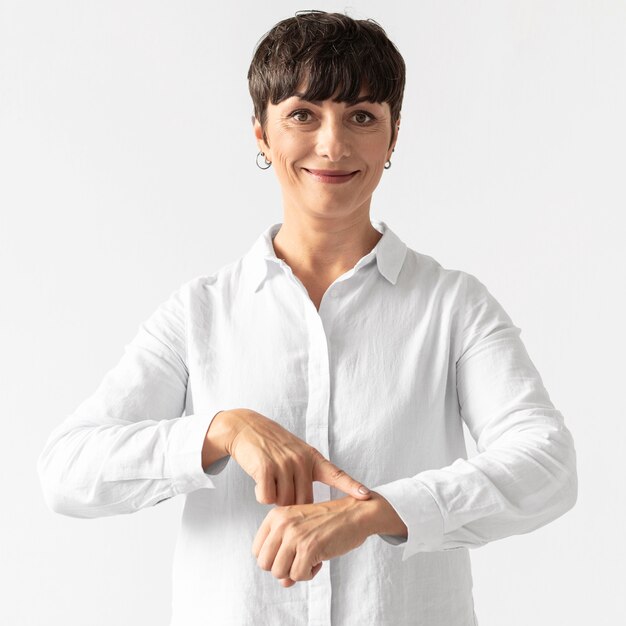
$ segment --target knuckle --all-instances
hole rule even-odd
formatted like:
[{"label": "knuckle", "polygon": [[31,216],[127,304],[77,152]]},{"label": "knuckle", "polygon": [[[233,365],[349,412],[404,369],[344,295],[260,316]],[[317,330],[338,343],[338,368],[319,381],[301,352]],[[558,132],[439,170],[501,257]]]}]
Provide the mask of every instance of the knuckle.
[{"label": "knuckle", "polygon": [[284,523],[283,526],[283,540],[291,545],[297,545],[299,542],[299,530],[290,523]]},{"label": "knuckle", "polygon": [[291,524],[291,521],[282,514],[278,519],[275,524],[276,529],[281,532],[284,539],[288,541],[292,539],[294,531]]},{"label": "knuckle", "polygon": [[314,459],[318,460],[322,460],[320,459],[326,460],[320,452],[315,447],[311,446],[310,447],[310,452]]},{"label": "knuckle", "polygon": [[281,510],[282,509],[275,507],[271,509],[270,509],[268,513],[267,514],[267,518],[272,520],[273,524],[278,516],[279,519]]},{"label": "knuckle", "polygon": [[283,507],[286,507],[293,504],[293,500],[285,495],[281,495],[277,500],[277,504]]},{"label": "knuckle", "polygon": [[272,504],[273,500],[269,496],[264,488],[258,483],[255,489],[256,498],[259,503],[266,504]]},{"label": "knuckle", "polygon": [[269,571],[271,567],[271,563],[270,565],[265,558],[257,558],[257,563],[260,568],[265,571]]},{"label": "knuckle", "polygon": [[275,465],[271,459],[265,458],[259,461],[258,466],[255,473],[260,479],[269,479],[273,476]]},{"label": "knuckle", "polygon": [[339,468],[334,468],[331,473],[331,477],[335,480],[337,480],[345,476],[347,476],[346,475],[345,471]]}]

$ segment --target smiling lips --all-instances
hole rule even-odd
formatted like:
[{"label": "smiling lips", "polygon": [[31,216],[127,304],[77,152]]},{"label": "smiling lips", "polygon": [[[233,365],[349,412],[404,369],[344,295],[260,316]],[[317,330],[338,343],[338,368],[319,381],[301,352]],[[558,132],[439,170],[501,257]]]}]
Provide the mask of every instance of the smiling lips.
[{"label": "smiling lips", "polygon": [[316,180],[320,182],[334,184],[338,184],[346,182],[352,179],[359,171],[331,170],[321,170],[302,168]]}]

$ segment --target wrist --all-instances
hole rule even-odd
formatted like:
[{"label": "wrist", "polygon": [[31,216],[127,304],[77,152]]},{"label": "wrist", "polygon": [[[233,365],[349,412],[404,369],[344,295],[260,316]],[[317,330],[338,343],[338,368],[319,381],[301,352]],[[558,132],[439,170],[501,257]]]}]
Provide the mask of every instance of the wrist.
[{"label": "wrist", "polygon": [[202,451],[202,466],[204,471],[212,464],[221,458],[230,455],[231,445],[233,440],[241,425],[241,419],[236,410],[225,410],[217,412],[213,417],[205,435]]},{"label": "wrist", "polygon": [[232,444],[237,435],[246,423],[245,415],[246,409],[231,409],[221,411],[215,416],[209,431],[213,432],[213,423],[215,423],[215,436],[218,444],[225,455],[231,455]]},{"label": "wrist", "polygon": [[408,537],[408,529],[403,521],[389,502],[382,496],[374,491],[370,491],[371,499],[363,501],[358,501],[361,518],[361,522],[366,529],[368,535],[379,534]]}]

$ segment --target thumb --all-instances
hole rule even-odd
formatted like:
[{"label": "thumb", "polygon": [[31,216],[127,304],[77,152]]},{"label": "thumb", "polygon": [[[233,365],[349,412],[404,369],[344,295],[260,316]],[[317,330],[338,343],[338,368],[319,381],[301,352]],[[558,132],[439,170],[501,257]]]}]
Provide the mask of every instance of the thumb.
[{"label": "thumb", "polygon": [[[315,458],[312,477],[314,481],[318,481],[335,488],[355,498],[362,500],[368,500],[371,496],[369,489],[359,482],[354,479],[345,472],[326,459],[318,452]],[[365,494],[358,490],[364,490]]]}]

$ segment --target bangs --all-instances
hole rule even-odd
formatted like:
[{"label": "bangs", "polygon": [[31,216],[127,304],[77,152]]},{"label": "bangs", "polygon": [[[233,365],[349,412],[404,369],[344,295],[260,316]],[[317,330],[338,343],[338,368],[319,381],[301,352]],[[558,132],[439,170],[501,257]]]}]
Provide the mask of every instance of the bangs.
[{"label": "bangs", "polygon": [[399,80],[390,74],[381,75],[380,66],[373,67],[353,58],[338,55],[330,58],[316,58],[305,64],[297,64],[292,68],[279,72],[275,84],[270,86],[269,101],[275,105],[288,98],[297,95],[307,101],[322,101],[331,99],[336,102],[344,102],[350,105],[356,103],[364,91],[370,102],[393,102],[398,96]]}]

